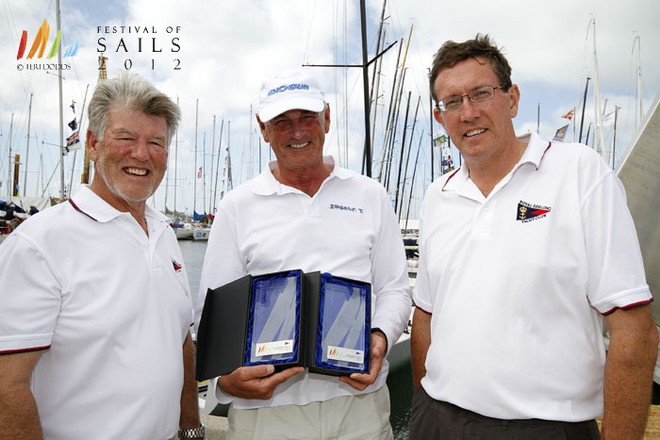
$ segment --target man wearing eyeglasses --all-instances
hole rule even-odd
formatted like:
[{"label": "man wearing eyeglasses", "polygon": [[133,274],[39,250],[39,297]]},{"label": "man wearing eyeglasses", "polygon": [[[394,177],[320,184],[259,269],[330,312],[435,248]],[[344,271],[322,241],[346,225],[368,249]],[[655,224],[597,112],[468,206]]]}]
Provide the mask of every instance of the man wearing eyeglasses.
[{"label": "man wearing eyeglasses", "polygon": [[[544,141],[535,133],[516,138],[512,120],[517,114],[520,97],[519,87],[511,82],[509,63],[488,36],[477,35],[475,39],[459,43],[448,41],[436,52],[430,76],[431,93],[437,105],[433,113],[465,159],[463,167],[438,179],[427,189],[421,215],[420,260],[414,296],[415,308],[411,345],[415,389],[410,439],[600,439],[596,418],[603,416],[602,438],[642,439],[650,400],[658,338],[649,303],[653,300],[646,281],[634,225],[626,204],[624,189],[614,173],[592,149],[580,144],[566,144]],[[603,338],[604,322],[610,332],[607,355]]]},{"label": "man wearing eyeglasses", "polygon": [[220,202],[209,240],[201,277],[197,316],[199,320],[207,288],[214,289],[248,274],[259,275],[295,269],[328,272],[336,276],[370,283],[372,287],[372,303],[370,371],[337,378],[309,372],[299,366],[276,372],[273,364],[240,367],[219,379],[208,395],[230,405],[228,439],[343,439],[386,440],[394,438],[389,422],[389,394],[386,384],[388,365],[385,355],[400,336],[410,315],[411,308],[403,242],[388,195],[379,183],[335,164],[332,157],[323,155],[325,137],[330,127],[330,108],[316,80],[302,69],[284,71],[265,81],[260,91],[257,119],[264,140],[269,143],[276,157],[257,177],[232,191]]}]

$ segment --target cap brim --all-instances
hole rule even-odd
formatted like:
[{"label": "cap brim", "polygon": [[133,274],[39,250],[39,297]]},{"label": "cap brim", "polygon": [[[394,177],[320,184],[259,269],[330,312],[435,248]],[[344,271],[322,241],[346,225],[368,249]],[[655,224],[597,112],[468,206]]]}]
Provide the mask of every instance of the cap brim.
[{"label": "cap brim", "polygon": [[290,97],[292,98],[279,102],[269,103],[264,105],[259,109],[257,114],[262,122],[267,122],[284,113],[291,110],[304,110],[316,112],[322,111],[325,107],[325,102],[322,100],[313,98],[295,97]]}]

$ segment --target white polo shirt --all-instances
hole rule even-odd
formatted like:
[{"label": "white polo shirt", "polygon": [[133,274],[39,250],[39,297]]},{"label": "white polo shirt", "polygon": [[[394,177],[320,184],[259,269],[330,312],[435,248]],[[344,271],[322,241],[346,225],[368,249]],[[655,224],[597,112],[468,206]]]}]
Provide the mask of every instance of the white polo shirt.
[{"label": "white polo shirt", "polygon": [[192,306],[188,281],[181,254],[167,218],[147,207],[148,237],[130,214],[117,211],[85,186],[71,200],[45,210],[27,220],[0,245],[0,354],[44,349],[32,375],[31,388],[36,400],[45,439],[168,439],[174,436],[178,427],[183,376],[182,347],[192,321]]},{"label": "white polo shirt", "polygon": [[602,413],[605,353],[601,315],[622,307],[651,301],[633,221],[627,208],[624,189],[615,175],[592,149],[578,144],[549,143],[532,134],[527,148],[518,164],[485,199],[463,168],[444,176],[429,187],[422,207],[420,239],[420,262],[413,300],[419,308],[431,313],[431,344],[426,361],[426,375],[421,381],[429,396],[487,416],[505,419],[539,418],[552,420],[581,421],[595,418]]},{"label": "white polo shirt", "polygon": [[[277,181],[271,173],[274,162],[259,176],[230,192],[220,203],[210,236],[201,277],[196,314],[197,323],[200,318],[207,288],[215,288],[248,274],[257,275],[295,269],[328,272],[336,276],[372,283],[372,327],[378,327],[386,334],[390,346],[398,340],[409,317],[411,302],[407,292],[408,282],[402,237],[389,199],[383,187],[376,181],[336,166],[313,197]],[[292,404],[302,405],[314,401],[324,401],[334,397],[361,394],[335,377],[309,373],[298,375],[276,388],[274,397],[269,400],[233,399],[234,408],[240,409]],[[377,382],[362,392],[373,392],[385,384],[389,364],[385,359]],[[231,397],[219,395],[220,401],[229,402]],[[335,165],[331,157],[325,157],[326,163]]]}]

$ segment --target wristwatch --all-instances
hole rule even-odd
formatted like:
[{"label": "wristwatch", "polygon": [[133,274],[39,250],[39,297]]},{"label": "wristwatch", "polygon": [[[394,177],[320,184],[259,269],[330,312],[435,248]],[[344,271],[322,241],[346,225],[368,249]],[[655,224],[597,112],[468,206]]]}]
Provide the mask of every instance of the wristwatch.
[{"label": "wristwatch", "polygon": [[178,429],[178,435],[179,439],[203,438],[205,437],[205,427],[202,423],[199,427],[186,429]]}]

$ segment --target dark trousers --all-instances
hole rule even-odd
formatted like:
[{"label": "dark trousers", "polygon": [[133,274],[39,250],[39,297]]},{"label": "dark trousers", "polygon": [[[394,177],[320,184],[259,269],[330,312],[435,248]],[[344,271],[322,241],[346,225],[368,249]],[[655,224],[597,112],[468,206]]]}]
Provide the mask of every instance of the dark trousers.
[{"label": "dark trousers", "polygon": [[601,438],[596,421],[572,422],[551,421],[536,419],[514,420],[504,420],[486,417],[451,404],[433,399],[420,387],[413,397],[411,423],[409,440],[597,440]]}]

